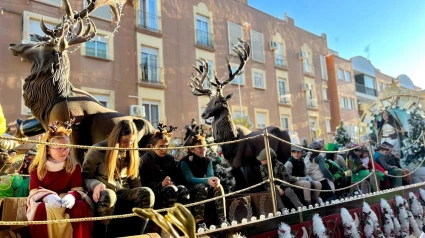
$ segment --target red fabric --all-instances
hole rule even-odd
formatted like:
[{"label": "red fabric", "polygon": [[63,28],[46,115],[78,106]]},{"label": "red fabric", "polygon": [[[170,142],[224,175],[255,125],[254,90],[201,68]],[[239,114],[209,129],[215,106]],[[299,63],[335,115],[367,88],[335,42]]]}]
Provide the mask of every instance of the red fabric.
[{"label": "red fabric", "polygon": [[[76,199],[75,206],[71,209],[65,209],[71,218],[76,218],[91,217],[90,211],[86,203],[82,201],[79,193],[71,190],[72,188],[82,187],[82,183],[81,168],[78,164],[76,168],[72,174],[67,174],[65,170],[54,172],[50,172],[48,171],[45,177],[42,181],[38,179],[37,171],[33,170],[30,175],[30,190],[40,188],[40,187],[51,190],[59,194],[64,193],[71,193]],[[72,223],[73,233],[73,238],[80,238],[91,237],[92,226],[92,222],[76,222]],[[47,237],[47,225],[30,225],[30,230],[32,237]],[[47,220],[47,216],[44,201],[37,208],[35,215],[34,220]]]},{"label": "red fabric", "polygon": [[[375,168],[376,170],[381,172],[384,173],[385,173],[385,171],[378,163],[374,162]],[[373,168],[372,165],[372,161],[374,160],[370,159],[369,162],[368,167],[369,169]]]}]

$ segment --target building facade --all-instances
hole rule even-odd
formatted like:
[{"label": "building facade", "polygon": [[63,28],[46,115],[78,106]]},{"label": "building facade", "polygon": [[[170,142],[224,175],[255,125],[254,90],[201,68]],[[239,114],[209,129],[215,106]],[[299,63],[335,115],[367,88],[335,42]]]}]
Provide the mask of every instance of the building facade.
[{"label": "building facade", "polygon": [[[192,65],[198,65],[197,60],[204,59],[208,61],[211,77],[215,74],[222,80],[229,76],[225,57],[229,58],[232,69],[236,69],[240,62],[232,53],[232,45],[242,38],[251,45],[252,53],[243,73],[225,87],[224,95],[233,93],[233,97],[229,102],[233,116],[247,115],[252,125],[251,130],[257,130],[272,125],[297,133],[299,138],[332,140],[334,129],[341,119],[354,126],[359,119],[359,103],[376,98],[381,83],[390,84],[392,78],[374,70],[375,74],[358,67],[354,56],[349,62],[328,51],[326,35],[315,35],[296,26],[294,20],[286,15],[283,20],[276,18],[249,6],[246,0],[132,0],[125,4],[118,31],[114,33],[117,24],[111,22],[111,16],[108,7],[99,8],[91,14],[99,32],[93,41],[85,43],[79,48],[70,49],[71,75],[69,80],[74,86],[90,93],[107,107],[121,112],[144,117],[154,125],[162,122],[183,128],[193,117],[198,120],[210,99],[206,96],[193,96],[187,84],[189,78],[194,71]],[[16,0],[1,2],[0,31],[2,39],[6,44],[32,40],[30,32],[41,33],[39,22],[43,16],[48,26],[54,27],[63,13],[61,0]],[[30,64],[12,56],[6,47],[0,47],[0,59],[4,63],[0,71],[0,101],[9,122],[31,115],[22,100],[22,84],[30,70]],[[71,2],[73,9],[83,9],[85,0]],[[370,75],[374,78],[374,91],[370,89]],[[207,82],[204,87],[212,87]]]}]

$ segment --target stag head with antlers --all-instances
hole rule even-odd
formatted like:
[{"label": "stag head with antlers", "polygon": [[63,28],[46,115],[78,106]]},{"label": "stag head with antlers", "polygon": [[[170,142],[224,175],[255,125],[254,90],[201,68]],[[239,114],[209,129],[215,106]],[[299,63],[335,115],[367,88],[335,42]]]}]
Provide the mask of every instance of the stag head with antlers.
[{"label": "stag head with antlers", "polygon": [[[243,72],[242,70],[244,67],[251,53],[249,44],[239,38],[239,43],[233,47],[233,52],[239,57],[240,61],[239,67],[233,72],[228,58],[226,58],[227,63],[228,73],[227,79],[223,81],[219,80],[216,73],[213,80],[208,75],[209,68],[207,61],[203,59],[199,60],[201,66],[199,67],[193,66],[197,72],[197,75],[192,74],[192,77],[190,78],[189,85],[191,89],[193,95],[198,96],[206,95],[210,97],[210,101],[207,105],[207,107],[201,116],[204,120],[212,117],[216,117],[223,113],[223,111],[228,111],[228,105],[227,101],[231,99],[233,94],[230,94],[226,96],[223,95],[223,88],[230,82]],[[204,87],[204,82],[206,78],[210,83],[215,89],[215,91]]]}]

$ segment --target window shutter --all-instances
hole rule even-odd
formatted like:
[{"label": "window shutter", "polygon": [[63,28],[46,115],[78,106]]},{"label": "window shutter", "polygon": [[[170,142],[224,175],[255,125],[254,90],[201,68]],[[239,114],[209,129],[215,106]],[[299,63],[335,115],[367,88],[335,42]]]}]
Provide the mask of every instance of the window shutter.
[{"label": "window shutter", "polygon": [[250,32],[251,34],[251,39],[252,55],[252,59],[255,61],[261,62],[265,63],[264,48],[263,35],[262,33],[251,30]]},{"label": "window shutter", "polygon": [[228,27],[229,45],[229,51],[232,55],[233,51],[232,50],[234,45],[238,44],[238,38],[243,38],[242,31],[242,26],[231,22],[228,22]]}]

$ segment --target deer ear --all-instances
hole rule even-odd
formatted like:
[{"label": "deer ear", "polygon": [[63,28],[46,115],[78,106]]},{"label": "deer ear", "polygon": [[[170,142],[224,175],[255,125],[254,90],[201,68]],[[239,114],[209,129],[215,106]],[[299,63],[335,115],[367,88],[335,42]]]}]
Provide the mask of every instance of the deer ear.
[{"label": "deer ear", "polygon": [[233,93],[230,94],[225,97],[225,101],[226,101],[230,100],[233,96]]}]

